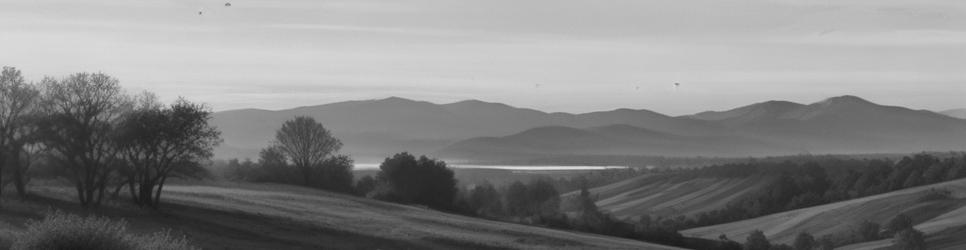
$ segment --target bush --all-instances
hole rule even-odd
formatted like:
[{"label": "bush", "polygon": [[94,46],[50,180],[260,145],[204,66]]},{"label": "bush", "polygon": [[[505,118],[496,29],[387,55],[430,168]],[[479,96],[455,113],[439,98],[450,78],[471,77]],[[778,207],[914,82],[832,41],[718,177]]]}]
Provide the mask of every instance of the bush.
[{"label": "bush", "polygon": [[144,250],[165,250],[198,249],[189,245],[185,238],[172,237],[168,231],[145,236],[138,236],[127,233],[127,224],[123,221],[116,221],[100,217],[82,217],[57,211],[48,214],[44,220],[29,222],[26,231],[15,240],[11,249],[18,250],[46,250],[63,249],[86,250],[127,250],[131,249]]},{"label": "bush", "polygon": [[894,236],[894,240],[895,244],[893,247],[894,249],[913,250],[922,250],[927,249],[925,238],[924,234],[920,231],[910,228],[908,228],[898,233]]},{"label": "bush", "polygon": [[919,202],[923,202],[941,200],[947,200],[952,199],[952,194],[950,190],[946,189],[938,189],[932,188],[929,190],[918,199]]},{"label": "bush", "polygon": [[769,242],[763,232],[759,230],[754,230],[748,236],[744,245],[746,250],[769,250],[772,246],[770,242]]},{"label": "bush", "polygon": [[377,181],[383,184],[381,188],[377,188],[377,194],[372,196],[378,199],[405,204],[416,204],[425,205],[436,210],[452,210],[457,193],[456,181],[453,171],[448,168],[445,162],[423,156],[417,158],[409,153],[403,152],[386,159],[380,166],[380,171],[377,175]]}]

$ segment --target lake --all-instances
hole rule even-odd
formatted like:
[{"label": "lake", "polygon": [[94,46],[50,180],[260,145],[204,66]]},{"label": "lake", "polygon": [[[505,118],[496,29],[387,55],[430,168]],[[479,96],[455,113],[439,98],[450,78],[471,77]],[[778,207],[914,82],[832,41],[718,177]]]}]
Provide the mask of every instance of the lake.
[{"label": "lake", "polygon": [[[552,165],[543,165],[539,166],[527,165],[484,165],[462,164],[447,164],[448,168],[461,169],[495,169],[508,170],[531,171],[538,171],[542,170],[547,171],[572,170],[594,170],[617,169],[629,168],[625,166],[574,166]],[[355,166],[354,170],[378,170],[380,164],[376,163],[361,163],[353,165]]]}]

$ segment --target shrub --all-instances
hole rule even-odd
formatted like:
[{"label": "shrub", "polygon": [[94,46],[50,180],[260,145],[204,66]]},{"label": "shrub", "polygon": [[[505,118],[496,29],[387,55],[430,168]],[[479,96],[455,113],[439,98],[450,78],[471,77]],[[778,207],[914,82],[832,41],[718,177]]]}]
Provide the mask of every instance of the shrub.
[{"label": "shrub", "polygon": [[746,250],[769,250],[772,246],[770,242],[769,242],[763,232],[759,230],[753,230],[749,235],[746,240],[745,247]]},{"label": "shrub", "polygon": [[382,193],[374,195],[374,198],[405,204],[416,204],[425,205],[431,208],[441,210],[452,210],[457,193],[456,182],[453,171],[448,168],[445,162],[423,156],[417,158],[407,152],[397,154],[390,158],[386,158],[380,166],[380,171],[377,175],[377,180],[385,184],[385,188],[376,190]]},{"label": "shrub", "polygon": [[895,244],[893,248],[897,249],[912,250],[922,250],[927,249],[924,234],[920,231],[910,228],[908,228],[898,233],[894,236],[894,240]]},{"label": "shrub", "polygon": [[138,236],[127,233],[127,224],[123,221],[116,221],[101,217],[83,217],[57,211],[48,214],[44,220],[28,222],[26,231],[15,240],[11,249],[18,250],[48,250],[61,249],[90,250],[127,250],[131,249],[144,250],[162,250],[199,249],[189,245],[186,239],[171,236],[167,231],[146,236]]},{"label": "shrub", "polygon": [[914,224],[911,217],[904,214],[899,214],[889,221],[886,227],[889,233],[896,233],[901,232],[907,229],[911,229]]},{"label": "shrub", "polygon": [[924,193],[918,200],[919,202],[923,202],[941,200],[947,200],[952,199],[952,194],[950,190],[946,189],[938,189],[932,188]]}]

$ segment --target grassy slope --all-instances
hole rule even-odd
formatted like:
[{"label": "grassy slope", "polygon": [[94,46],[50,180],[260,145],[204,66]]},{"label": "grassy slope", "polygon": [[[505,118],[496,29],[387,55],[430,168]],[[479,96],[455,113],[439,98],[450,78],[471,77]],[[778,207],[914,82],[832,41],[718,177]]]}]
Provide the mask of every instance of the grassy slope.
[{"label": "grassy slope", "polygon": [[[133,231],[146,233],[168,228],[186,235],[197,245],[210,249],[318,249],[323,248],[354,249],[583,249],[669,249],[673,248],[624,239],[540,228],[478,219],[442,213],[417,207],[399,205],[303,188],[277,185],[231,184],[219,186],[208,185],[167,187],[163,198],[168,202],[160,213],[140,211],[119,205],[102,209],[98,214],[129,220]],[[41,195],[28,202],[21,202],[5,199],[0,211],[0,239],[10,239],[30,219],[40,218],[47,206],[80,213],[71,201],[70,190],[59,187],[35,187],[35,192]]]},{"label": "grassy slope", "polygon": [[[962,227],[966,227],[966,179],[901,190],[884,194],[785,212],[737,222],[686,230],[681,232],[686,236],[714,239],[723,233],[732,239],[744,239],[751,230],[762,229],[771,241],[781,243],[791,243],[797,233],[805,231],[817,236],[826,234],[839,233],[849,230],[858,223],[867,220],[884,224],[898,213],[905,213],[911,216],[919,229],[927,233],[933,242],[945,241],[944,245],[964,247],[966,240],[950,243],[942,234],[950,234],[950,230],[958,230],[963,233]],[[952,191],[954,199],[946,200],[922,202],[918,200],[929,188],[944,188]],[[870,246],[865,246],[856,249],[871,249],[891,245],[889,239]]]},{"label": "grassy slope", "polygon": [[[690,215],[723,207],[727,202],[758,189],[769,182],[761,177],[735,178],[702,178],[683,180],[669,178],[665,175],[646,175],[589,190],[597,199],[597,205],[602,209],[620,218],[627,218],[647,214],[654,216],[674,216],[683,214]],[[564,195],[576,195],[575,191]]]}]

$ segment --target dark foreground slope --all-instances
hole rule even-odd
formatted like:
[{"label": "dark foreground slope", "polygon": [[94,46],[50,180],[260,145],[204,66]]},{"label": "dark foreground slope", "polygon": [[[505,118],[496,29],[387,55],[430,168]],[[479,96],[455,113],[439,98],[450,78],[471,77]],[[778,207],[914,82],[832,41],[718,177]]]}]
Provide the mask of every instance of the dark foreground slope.
[{"label": "dark foreground slope", "polygon": [[[209,249],[670,249],[674,248],[617,238],[547,229],[478,219],[443,213],[421,208],[387,203],[315,190],[277,185],[235,185],[230,186],[167,186],[163,197],[168,201],[160,213],[143,211],[122,206],[110,206],[98,214],[127,219],[135,231],[150,232],[170,227],[175,233],[184,233],[194,244]],[[0,235],[3,245],[7,245],[28,219],[40,218],[47,207],[79,212],[70,200],[70,190],[60,187],[36,187],[38,196],[30,202],[21,202],[5,199],[0,211]]]}]

